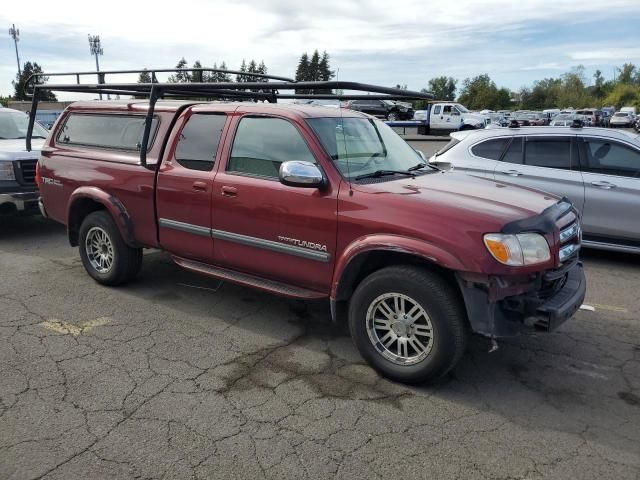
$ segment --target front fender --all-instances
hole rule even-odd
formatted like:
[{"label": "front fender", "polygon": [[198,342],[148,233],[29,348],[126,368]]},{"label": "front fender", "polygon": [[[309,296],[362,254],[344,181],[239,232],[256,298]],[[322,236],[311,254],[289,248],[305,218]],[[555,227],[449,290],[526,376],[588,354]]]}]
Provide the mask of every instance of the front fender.
[{"label": "front fender", "polygon": [[425,259],[443,268],[454,271],[463,271],[467,270],[462,262],[453,254],[435,245],[423,240],[395,235],[383,234],[385,235],[370,235],[358,238],[348,245],[336,262],[332,283],[331,298],[336,298],[341,280],[351,261],[361,254],[372,251],[385,251],[408,254]]},{"label": "front fender", "polygon": [[80,200],[87,199],[103,205],[106,210],[110,213],[116,224],[125,242],[130,246],[138,246],[134,234],[134,227],[131,217],[123,203],[116,197],[97,187],[83,186],[75,190],[70,197],[67,206],[67,225],[70,230],[74,221],[73,216],[74,206]]}]

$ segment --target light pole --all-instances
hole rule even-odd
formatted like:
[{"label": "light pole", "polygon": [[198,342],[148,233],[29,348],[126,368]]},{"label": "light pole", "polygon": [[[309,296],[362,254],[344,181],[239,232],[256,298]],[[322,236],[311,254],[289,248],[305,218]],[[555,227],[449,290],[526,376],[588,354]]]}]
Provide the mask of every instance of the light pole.
[{"label": "light pole", "polygon": [[[88,39],[90,47],[90,54],[95,56],[96,67],[96,71],[99,72],[99,63],[98,56],[103,54],[103,49],[102,49],[99,35],[92,36],[91,34],[88,34]],[[102,83],[100,78],[100,74],[98,72],[98,84]],[[102,95],[100,92],[99,97],[102,101]]]},{"label": "light pole", "polygon": [[12,26],[9,30],[9,35],[13,38],[15,47],[16,57],[18,69],[19,77],[21,76],[21,70],[19,57],[17,43],[19,40],[19,33],[20,35],[19,29],[15,29],[15,24],[12,24]]}]

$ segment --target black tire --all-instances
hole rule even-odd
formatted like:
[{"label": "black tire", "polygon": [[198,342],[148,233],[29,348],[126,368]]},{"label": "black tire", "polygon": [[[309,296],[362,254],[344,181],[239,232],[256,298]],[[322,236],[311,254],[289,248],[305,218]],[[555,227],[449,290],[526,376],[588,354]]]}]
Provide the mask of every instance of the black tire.
[{"label": "black tire", "polygon": [[[112,286],[123,284],[135,278],[142,266],[142,249],[129,247],[124,241],[115,222],[109,213],[105,211],[97,211],[88,215],[82,222],[79,232],[79,251],[82,262],[88,274],[100,284]],[[105,233],[112,247],[112,261],[107,271],[99,271],[89,258],[91,254],[87,250],[87,237],[93,228]]]},{"label": "black tire", "polygon": [[388,121],[395,121],[399,120],[399,115],[397,112],[393,111],[388,113],[387,118]]},{"label": "black tire", "polygon": [[459,129],[462,131],[472,130],[476,128],[470,125],[465,124]]},{"label": "black tire", "polygon": [[[349,306],[349,327],[352,338],[360,353],[367,362],[384,376],[400,382],[414,384],[437,380],[445,375],[455,367],[465,351],[468,334],[467,320],[463,303],[459,295],[450,284],[440,276],[425,269],[412,266],[395,266],[382,269],[371,274],[359,284],[351,299]],[[425,358],[411,365],[400,365],[386,358],[378,348],[383,348],[379,341],[377,349],[369,336],[367,325],[367,311],[381,295],[387,293],[397,293],[408,296],[422,307],[429,317],[432,327],[432,346]]]}]

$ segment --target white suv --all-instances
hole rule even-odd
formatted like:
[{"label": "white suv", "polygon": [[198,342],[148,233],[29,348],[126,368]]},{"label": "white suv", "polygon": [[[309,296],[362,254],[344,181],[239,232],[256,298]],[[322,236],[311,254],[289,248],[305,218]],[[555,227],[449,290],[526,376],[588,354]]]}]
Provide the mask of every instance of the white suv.
[{"label": "white suv", "polygon": [[640,253],[640,223],[637,212],[640,207],[640,136],[632,132],[598,128],[539,127],[489,129],[451,133],[451,142],[428,160],[437,166],[454,168],[495,181],[497,186],[504,183],[530,187],[570,199],[582,213],[584,245],[599,248]]}]

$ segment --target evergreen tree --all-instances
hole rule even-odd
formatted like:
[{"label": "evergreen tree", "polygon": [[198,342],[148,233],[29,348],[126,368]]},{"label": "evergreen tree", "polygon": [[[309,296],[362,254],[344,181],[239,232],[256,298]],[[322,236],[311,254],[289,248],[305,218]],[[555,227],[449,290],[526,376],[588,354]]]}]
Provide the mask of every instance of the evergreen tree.
[{"label": "evergreen tree", "polygon": [[[198,71],[193,71],[191,76],[191,80],[192,82],[201,83],[205,81],[204,79],[205,75],[203,74],[206,72]],[[199,60],[196,60],[193,65],[193,69],[202,68],[202,66]]]},{"label": "evergreen tree", "polygon": [[[301,55],[296,71],[295,78],[296,81],[306,81],[308,78],[309,66],[310,68],[308,55],[306,52]],[[296,94],[304,94],[308,91],[304,89],[295,89]]]},{"label": "evergreen tree", "polygon": [[309,62],[308,75],[307,80],[312,81],[316,81],[320,79],[320,58],[317,48],[313,53]]},{"label": "evergreen tree", "polygon": [[335,72],[330,69],[329,60],[329,55],[325,50],[322,55],[321,59],[319,63],[319,80],[328,81],[335,77]]},{"label": "evergreen tree", "polygon": [[[232,78],[231,78],[230,74],[220,72],[217,77],[219,82],[232,82]],[[220,64],[219,68],[223,70],[227,70],[228,68],[225,62],[224,61]]]},{"label": "evergreen tree", "polygon": [[298,66],[296,70],[295,79],[297,81],[306,81],[308,78],[309,64],[309,60],[308,55],[306,52],[301,55]]},{"label": "evergreen tree", "polygon": [[[33,74],[39,74],[43,73],[42,68],[35,62],[32,63],[28,61],[23,65],[23,68],[21,74],[16,76],[16,80],[12,82],[14,89],[14,100],[30,100],[25,93],[25,85],[28,78]],[[38,95],[39,100],[50,101],[58,101],[55,95],[52,91],[40,91]],[[31,83],[44,84],[48,81],[48,77],[40,77]]]},{"label": "evergreen tree", "polygon": [[187,66],[187,62],[183,56],[177,64],[176,67],[179,71],[169,77],[168,80],[169,83],[186,83],[191,81],[191,75],[185,69]]},{"label": "evergreen tree", "polygon": [[139,75],[137,83],[152,83],[152,78],[150,72],[145,68]]},{"label": "evergreen tree", "polygon": [[236,75],[236,82],[247,82],[245,72],[247,72],[247,66],[245,60],[243,58],[239,71],[243,73],[241,73]]}]

